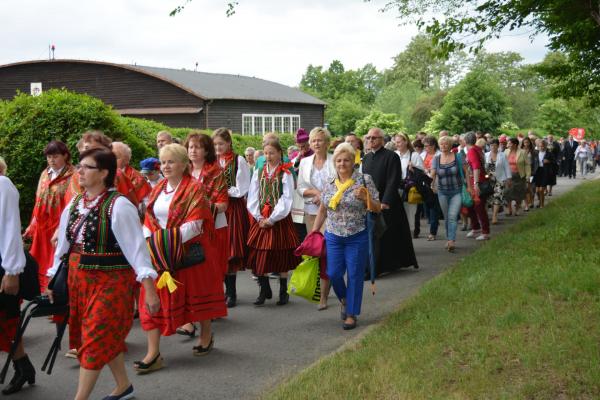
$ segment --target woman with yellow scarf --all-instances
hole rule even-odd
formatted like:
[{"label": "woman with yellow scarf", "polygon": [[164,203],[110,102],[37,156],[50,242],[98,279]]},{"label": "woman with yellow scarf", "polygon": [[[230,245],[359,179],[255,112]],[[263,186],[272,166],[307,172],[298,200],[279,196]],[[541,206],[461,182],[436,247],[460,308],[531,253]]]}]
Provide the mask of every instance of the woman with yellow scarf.
[{"label": "woman with yellow scarf", "polygon": [[[336,147],[333,157],[336,172],[336,176],[327,183],[323,191],[319,210],[312,231],[319,231],[324,222],[326,224],[325,235],[327,250],[327,273],[336,294],[341,303],[341,317],[344,322],[342,327],[346,330],[355,328],[357,323],[357,317],[360,313],[362,300],[363,284],[368,258],[368,233],[366,220],[368,211],[380,211],[379,195],[371,177],[354,169],[355,151],[349,143],[342,143]],[[344,281],[344,275],[347,275],[347,282]]]}]

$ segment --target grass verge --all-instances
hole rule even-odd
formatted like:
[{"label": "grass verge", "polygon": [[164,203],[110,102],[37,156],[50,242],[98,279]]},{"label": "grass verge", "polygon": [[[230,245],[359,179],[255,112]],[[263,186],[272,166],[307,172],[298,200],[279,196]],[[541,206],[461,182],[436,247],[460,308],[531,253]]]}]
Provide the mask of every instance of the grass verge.
[{"label": "grass verge", "polygon": [[419,293],[351,348],[326,358],[265,395],[265,399],[474,399],[600,399],[600,210],[600,183],[590,182],[578,187],[495,238],[445,273],[426,284]]}]

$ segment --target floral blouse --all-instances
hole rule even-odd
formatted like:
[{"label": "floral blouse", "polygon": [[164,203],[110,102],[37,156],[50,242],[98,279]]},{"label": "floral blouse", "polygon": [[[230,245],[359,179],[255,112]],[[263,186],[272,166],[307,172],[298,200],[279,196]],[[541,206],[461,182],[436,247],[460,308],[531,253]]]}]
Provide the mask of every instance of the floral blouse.
[{"label": "floral blouse", "polygon": [[379,194],[370,175],[363,174],[358,171],[354,171],[352,177],[355,183],[344,192],[342,199],[335,210],[329,208],[329,202],[337,191],[334,178],[329,179],[326,184],[322,193],[321,201],[327,207],[326,231],[338,236],[347,237],[358,233],[366,229],[366,217],[367,213],[366,204],[355,196],[355,190],[366,185],[371,197],[375,199],[379,199]]}]

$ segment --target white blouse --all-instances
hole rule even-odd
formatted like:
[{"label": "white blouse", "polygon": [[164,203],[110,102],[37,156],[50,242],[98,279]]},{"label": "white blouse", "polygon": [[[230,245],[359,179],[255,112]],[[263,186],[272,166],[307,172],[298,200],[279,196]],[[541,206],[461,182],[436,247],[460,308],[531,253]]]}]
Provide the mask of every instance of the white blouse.
[{"label": "white blouse", "polygon": [[424,167],[423,160],[419,154],[419,153],[412,151],[408,150],[403,154],[396,150],[396,153],[399,157],[401,162],[402,172],[402,179],[406,179],[408,168],[409,158],[411,162],[413,167],[413,168],[417,168],[424,171]]},{"label": "white blouse", "polygon": [[[251,177],[251,171],[245,159],[238,155],[238,164],[236,176],[236,185],[229,188],[228,193],[229,197],[240,198],[244,197],[248,193]],[[225,165],[225,160],[220,158],[219,163],[223,169]]]},{"label": "white blouse", "polygon": [[[167,181],[166,187],[167,193],[163,190],[157,198],[153,206],[153,211],[162,229],[166,229],[168,222],[169,209],[172,201],[177,190],[177,188],[172,188]],[[184,223],[179,228],[182,236],[182,240],[184,243],[194,238],[202,233],[202,220],[197,220]],[[144,225],[143,230],[145,238],[152,236],[150,230]]]},{"label": "white blouse", "polygon": [[21,235],[21,224],[19,210],[19,193],[9,178],[0,175],[0,255],[2,258],[2,267],[7,275],[17,275],[23,272],[26,262]]},{"label": "white blouse", "polygon": [[[284,173],[282,179],[283,192],[277,203],[274,207],[270,216],[268,219],[269,223],[273,224],[283,219],[289,215],[292,209],[294,186],[294,179],[292,175]],[[263,216],[261,215],[259,194],[260,190],[260,185],[259,170],[256,170],[253,174],[249,190],[247,202],[247,208],[256,221],[262,220]],[[268,168],[268,164],[265,164],[264,168]]]},{"label": "white blouse", "polygon": [[[111,216],[111,229],[120,247],[123,254],[136,273],[137,281],[140,282],[146,278],[156,279],[157,273],[153,267],[144,237],[137,209],[126,197],[120,196],[115,201]],[[59,266],[62,258],[69,250],[70,244],[67,238],[67,229],[71,207],[74,199],[65,207],[61,215],[58,234],[58,242],[55,253],[53,266],[47,272],[47,277],[53,277]],[[83,216],[90,211],[85,206],[82,198],[77,205],[78,210]],[[83,244],[83,234],[81,229],[74,243]],[[90,206],[95,204],[93,201]]]}]

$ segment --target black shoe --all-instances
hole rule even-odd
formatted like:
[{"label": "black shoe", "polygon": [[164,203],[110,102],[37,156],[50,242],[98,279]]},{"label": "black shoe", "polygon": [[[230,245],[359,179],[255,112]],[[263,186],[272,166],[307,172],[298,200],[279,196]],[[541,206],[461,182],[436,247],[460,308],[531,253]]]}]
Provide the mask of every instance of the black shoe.
[{"label": "black shoe", "polygon": [[145,363],[142,361],[134,361],[134,370],[139,374],[146,374],[163,368],[164,367],[163,363],[163,359],[159,352],[156,357],[149,363]]},{"label": "black shoe", "polygon": [[260,306],[264,305],[265,299],[272,299],[272,293],[269,282],[269,278],[266,276],[259,276],[258,279],[260,290],[259,295],[254,303],[255,306]]},{"label": "black shoe", "polygon": [[7,386],[7,387],[2,390],[2,394],[7,395],[13,394],[19,392],[26,382],[30,385],[35,385],[35,368],[31,363],[27,355],[17,360],[13,360],[13,366],[15,370],[15,374]]},{"label": "black shoe", "polygon": [[237,304],[236,281],[236,275],[226,275],[225,279],[226,293],[226,306],[229,308],[234,308]]},{"label": "black shoe", "polygon": [[276,305],[281,306],[287,304],[289,301],[289,295],[287,292],[287,278],[280,278],[279,299],[280,300],[276,302]]},{"label": "black shoe", "polygon": [[196,356],[202,356],[206,355],[213,349],[214,345],[214,335],[211,335],[211,339],[208,346],[206,347],[202,347],[201,345],[193,347],[193,355]]},{"label": "black shoe", "polygon": [[103,400],[127,400],[131,399],[135,397],[134,389],[132,385],[130,385],[125,391],[120,394],[116,395],[110,395],[103,398]]},{"label": "black shoe", "polygon": [[343,324],[343,329],[346,330],[351,330],[357,327],[357,318],[354,316],[349,316],[349,318],[351,318],[353,322],[349,324],[345,322]]},{"label": "black shoe", "polygon": [[181,327],[180,327],[176,329],[176,333],[183,336],[187,336],[191,338],[195,337],[196,333],[196,327],[193,323],[192,325],[193,327],[192,331],[188,331],[188,330]]}]

